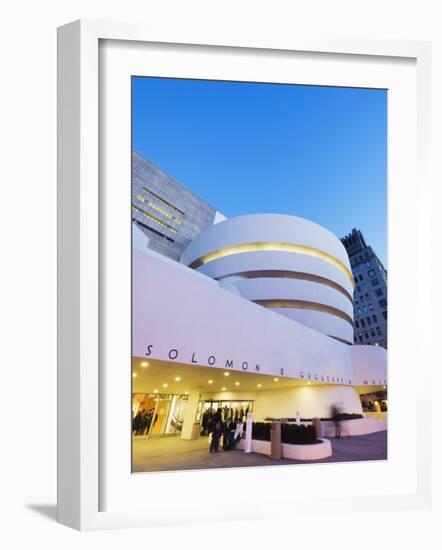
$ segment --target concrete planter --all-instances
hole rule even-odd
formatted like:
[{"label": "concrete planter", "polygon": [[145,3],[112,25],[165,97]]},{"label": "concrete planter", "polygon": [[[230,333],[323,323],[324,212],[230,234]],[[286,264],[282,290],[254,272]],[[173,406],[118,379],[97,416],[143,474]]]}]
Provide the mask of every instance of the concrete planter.
[{"label": "concrete planter", "polygon": [[[387,429],[387,420],[378,420],[374,417],[364,417],[364,418],[340,421],[342,437],[364,435],[382,431]],[[321,421],[322,434],[326,437],[335,437],[335,426],[333,421]]]},{"label": "concrete planter", "polygon": [[326,439],[320,439],[321,443],[319,443],[308,445],[302,445],[282,444],[282,454],[283,458],[302,460],[317,460],[328,457],[332,455],[332,449],[330,441]]},{"label": "concrete planter", "polygon": [[270,455],[271,453],[271,443],[267,441],[256,440],[252,440],[252,452],[255,452],[261,454]]},{"label": "concrete planter", "polygon": [[[253,440],[252,441],[252,452],[256,452],[256,453],[268,455],[270,456],[271,452],[271,445],[269,441]],[[240,450],[244,450],[245,446],[245,441],[246,440],[242,439],[237,443],[236,448]]]},{"label": "concrete planter", "polygon": [[[282,444],[282,457],[284,458],[300,460],[317,460],[328,457],[332,455],[332,449],[330,441],[326,439],[320,439],[321,443],[318,443],[310,445],[302,445]],[[252,440],[252,452],[263,454],[270,456],[271,452],[271,443],[267,441]],[[237,445],[237,449],[244,450],[245,445],[244,440],[240,440]]]}]

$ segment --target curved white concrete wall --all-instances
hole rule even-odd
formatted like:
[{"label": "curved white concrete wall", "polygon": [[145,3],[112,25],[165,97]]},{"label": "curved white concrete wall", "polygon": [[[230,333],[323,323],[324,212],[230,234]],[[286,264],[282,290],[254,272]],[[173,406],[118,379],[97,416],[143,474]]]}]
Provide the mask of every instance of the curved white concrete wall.
[{"label": "curved white concrete wall", "polygon": [[228,219],[217,224],[206,228],[190,243],[183,253],[182,262],[189,266],[195,260],[208,253],[223,247],[241,243],[260,242],[282,242],[300,244],[321,250],[335,257],[350,269],[350,265],[347,253],[341,242],[335,235],[325,228],[315,223],[300,217],[278,214],[253,214]]},{"label": "curved white concrete wall", "polygon": [[[256,400],[261,402],[260,416],[292,416],[298,409],[303,417],[326,416],[331,403],[342,403],[345,412],[360,412],[360,402],[355,391],[367,385],[381,387],[386,383],[387,354],[385,349],[373,346],[346,345],[323,335],[320,331],[309,328],[306,321],[298,322],[255,304],[222,288],[212,279],[149,250],[133,250],[133,324],[132,341],[134,357],[155,359],[195,366],[203,366],[235,372],[267,374],[273,377],[298,379],[304,387],[284,388],[256,391]],[[298,310],[299,315],[317,313]],[[231,398],[226,391],[224,398]]]},{"label": "curved white concrete wall", "polygon": [[278,418],[295,418],[298,410],[302,418],[322,417],[326,418],[331,416],[331,404],[338,404],[342,412],[362,414],[362,409],[359,395],[353,387],[346,386],[313,385],[309,386],[286,388],[257,392],[254,404],[254,420],[259,421],[263,420],[267,417]]},{"label": "curved white concrete wall", "polygon": [[[294,319],[293,310],[315,312],[309,316],[307,326],[323,333],[352,343],[353,337],[353,280],[347,253],[339,239],[326,229],[305,219],[292,216],[272,214],[258,214],[229,219],[206,229],[189,244],[182,256],[183,263],[219,281],[221,285],[235,285],[242,297]],[[302,323],[303,315],[295,319]]]},{"label": "curved white concrete wall", "polygon": [[276,308],[271,310],[285,316],[295,321],[329,336],[345,341],[348,345],[353,343],[353,330],[351,326],[348,322],[333,315],[330,315],[326,313],[315,311],[292,308]]},{"label": "curved white concrete wall", "polygon": [[198,271],[203,273],[210,277],[219,280],[232,274],[247,277],[253,277],[262,273],[287,272],[289,276],[298,276],[315,274],[337,285],[352,298],[353,292],[353,286],[348,276],[334,266],[320,258],[303,254],[295,254],[291,252],[277,251],[257,251],[253,252],[241,253],[230,256],[225,256],[198,267]]},{"label": "curved white concrete wall", "polygon": [[[259,278],[255,279],[239,279],[235,282],[229,279],[229,283],[237,287],[242,297],[246,298],[272,310],[304,324],[324,334],[342,339],[351,344],[353,340],[353,309],[352,302],[342,293],[325,285],[310,281],[280,278]],[[296,307],[278,307],[278,299],[282,300],[281,305],[288,303]],[[323,310],[319,311],[312,309],[316,304]],[[306,302],[307,309],[302,309],[301,302]],[[322,306],[328,306],[330,311],[324,311]],[[222,279],[219,284],[225,284],[226,279]]]},{"label": "curved white concrete wall", "polygon": [[254,401],[254,421],[263,421],[266,417],[277,418],[295,418],[298,410],[302,418],[322,417],[326,418],[331,416],[331,405],[338,403],[343,412],[350,413],[363,414],[359,393],[352,386],[321,385],[310,385],[312,386],[295,387],[243,392],[208,392],[201,395],[202,399],[211,399],[238,400],[245,399]]},{"label": "curved white concrete wall", "polygon": [[263,277],[252,279],[240,279],[235,282],[229,281],[239,289],[242,296],[252,301],[281,299],[298,300],[327,305],[352,319],[353,313],[353,306],[351,301],[344,295],[335,289],[316,282],[283,278],[269,278]]},{"label": "curved white concrete wall", "polygon": [[383,348],[379,346],[363,345],[352,345],[349,350],[354,373],[355,380],[359,381],[359,385],[387,385],[387,351]]}]

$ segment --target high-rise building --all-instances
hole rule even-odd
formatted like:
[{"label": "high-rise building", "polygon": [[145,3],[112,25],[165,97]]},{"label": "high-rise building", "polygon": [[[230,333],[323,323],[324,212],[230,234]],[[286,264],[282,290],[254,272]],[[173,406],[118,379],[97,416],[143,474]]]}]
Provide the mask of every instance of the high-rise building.
[{"label": "high-rise building", "polygon": [[377,345],[387,348],[387,318],[388,314],[387,289],[387,272],[382,263],[371,247],[367,245],[361,230],[355,229],[341,240],[347,251],[355,282],[354,297],[354,343]]},{"label": "high-rise building", "polygon": [[204,228],[225,219],[219,212],[150,161],[137,152],[133,150],[132,161],[132,218],[137,227],[148,237],[148,247],[155,251],[175,260],[179,260],[184,249]]}]

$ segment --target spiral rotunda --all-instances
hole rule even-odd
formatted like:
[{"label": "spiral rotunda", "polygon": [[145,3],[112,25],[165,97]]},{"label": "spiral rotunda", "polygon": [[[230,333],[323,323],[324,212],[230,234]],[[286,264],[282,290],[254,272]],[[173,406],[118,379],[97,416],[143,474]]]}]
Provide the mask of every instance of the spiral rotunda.
[{"label": "spiral rotunda", "polygon": [[354,282],[347,253],[340,240],[324,227],[299,217],[276,214],[257,214],[231,218],[203,230],[185,249],[181,259],[182,263],[218,281],[220,286],[238,293],[243,297],[338,340],[349,344],[353,342],[353,297]]}]

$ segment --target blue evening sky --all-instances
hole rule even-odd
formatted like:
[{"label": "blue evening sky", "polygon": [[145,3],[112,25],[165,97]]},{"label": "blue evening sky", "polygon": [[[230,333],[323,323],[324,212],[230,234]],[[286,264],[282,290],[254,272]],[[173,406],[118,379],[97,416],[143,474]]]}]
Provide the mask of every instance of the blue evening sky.
[{"label": "blue evening sky", "polygon": [[383,90],[268,84],[134,77],[132,81],[133,113],[133,147],[165,171],[228,217],[252,213],[284,213],[304,217],[325,226],[339,237],[346,235],[354,227],[360,229],[387,268],[387,92]]}]

